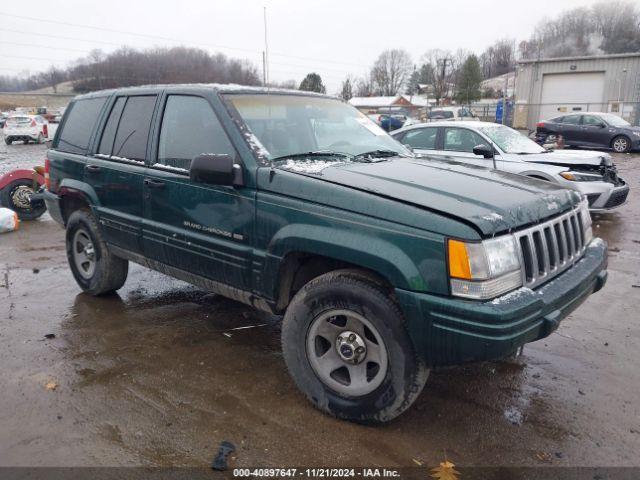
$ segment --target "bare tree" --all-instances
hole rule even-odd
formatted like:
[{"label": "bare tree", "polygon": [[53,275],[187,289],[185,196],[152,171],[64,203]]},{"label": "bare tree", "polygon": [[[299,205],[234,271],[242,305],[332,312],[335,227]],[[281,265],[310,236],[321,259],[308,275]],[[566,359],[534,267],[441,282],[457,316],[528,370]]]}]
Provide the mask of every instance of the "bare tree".
[{"label": "bare tree", "polygon": [[374,64],[371,71],[371,78],[377,94],[385,96],[389,96],[398,94],[404,86],[408,80],[413,66],[409,55],[405,50],[397,49],[393,49],[382,52]]},{"label": "bare tree", "polygon": [[422,62],[427,66],[425,70],[433,72],[433,81],[432,85],[433,93],[437,104],[440,105],[443,99],[451,95],[454,78],[454,70],[453,66],[454,58],[453,54],[449,50],[431,49],[422,56]]}]

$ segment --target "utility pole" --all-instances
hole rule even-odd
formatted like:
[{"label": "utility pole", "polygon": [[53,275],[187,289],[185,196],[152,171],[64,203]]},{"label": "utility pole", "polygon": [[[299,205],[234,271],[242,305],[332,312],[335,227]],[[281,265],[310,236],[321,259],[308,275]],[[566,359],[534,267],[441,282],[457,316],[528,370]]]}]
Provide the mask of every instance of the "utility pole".
[{"label": "utility pole", "polygon": [[264,41],[265,45],[264,56],[264,81],[266,86],[269,81],[269,75],[268,52],[268,47],[267,24],[267,16],[266,5],[263,9],[264,17]]},{"label": "utility pole", "polygon": [[266,57],[264,49],[262,52],[262,59],[263,79],[263,86],[267,87],[266,68]]}]

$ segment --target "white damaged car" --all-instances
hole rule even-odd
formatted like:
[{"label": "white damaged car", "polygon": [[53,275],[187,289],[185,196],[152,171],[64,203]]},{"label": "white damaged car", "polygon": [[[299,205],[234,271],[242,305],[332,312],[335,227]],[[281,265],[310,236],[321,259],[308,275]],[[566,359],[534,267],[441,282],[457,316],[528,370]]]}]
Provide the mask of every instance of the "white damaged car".
[{"label": "white damaged car", "polygon": [[596,151],[549,150],[542,147],[524,135],[506,126],[494,123],[470,121],[420,123],[393,131],[392,136],[401,143],[411,148],[418,157],[426,158],[433,157],[491,168],[557,183],[576,190],[585,195],[588,200],[590,211],[606,211],[614,209],[624,204],[628,198],[629,187],[618,175],[610,154]]}]

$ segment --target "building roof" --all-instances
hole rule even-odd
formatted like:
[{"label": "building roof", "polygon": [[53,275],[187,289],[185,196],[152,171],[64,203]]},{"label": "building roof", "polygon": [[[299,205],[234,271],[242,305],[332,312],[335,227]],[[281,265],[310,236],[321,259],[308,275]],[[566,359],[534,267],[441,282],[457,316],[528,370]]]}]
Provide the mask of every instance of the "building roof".
[{"label": "building roof", "polygon": [[353,97],[348,101],[352,106],[359,107],[370,107],[374,108],[387,107],[397,104],[400,99],[402,99],[414,106],[422,107],[424,106],[428,106],[428,99],[417,95],[397,95],[395,96],[383,96],[361,97]]},{"label": "building roof", "polygon": [[543,63],[548,62],[575,61],[588,60],[611,59],[633,57],[640,57],[640,52],[633,52],[631,53],[609,54],[603,55],[581,56],[549,58],[533,59],[520,60],[516,63],[521,64]]},{"label": "building roof", "polygon": [[353,97],[347,102],[356,107],[383,107],[392,105],[400,96],[373,96],[371,97]]}]

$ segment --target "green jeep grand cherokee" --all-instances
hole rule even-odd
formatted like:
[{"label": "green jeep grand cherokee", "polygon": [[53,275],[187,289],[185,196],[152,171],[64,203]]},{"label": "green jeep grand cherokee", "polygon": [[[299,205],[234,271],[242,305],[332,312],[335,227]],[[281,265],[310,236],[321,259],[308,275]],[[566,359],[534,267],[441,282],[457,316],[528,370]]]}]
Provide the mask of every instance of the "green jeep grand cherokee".
[{"label": "green jeep grand cherokee", "polygon": [[509,356],[525,343],[547,337],[565,316],[606,282],[606,245],[593,237],[587,203],[575,192],[548,183],[491,170],[442,161],[421,162],[358,111],[334,98],[309,93],[211,85],[133,87],[78,96],[69,106],[48,155],[46,203],[53,218],[66,227],[67,256],[74,276],[83,291],[96,296],[119,289],[127,277],[129,260],[272,313],[283,314],[282,345],[285,361],[295,382],[315,406],[338,417],[363,422],[386,422],[406,410],[420,393],[432,367]]}]

